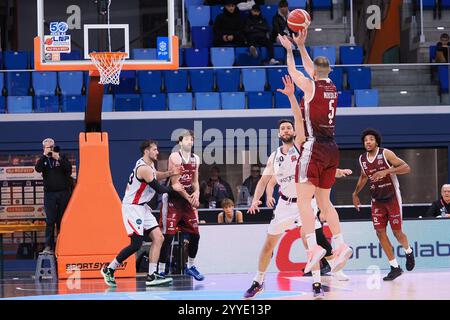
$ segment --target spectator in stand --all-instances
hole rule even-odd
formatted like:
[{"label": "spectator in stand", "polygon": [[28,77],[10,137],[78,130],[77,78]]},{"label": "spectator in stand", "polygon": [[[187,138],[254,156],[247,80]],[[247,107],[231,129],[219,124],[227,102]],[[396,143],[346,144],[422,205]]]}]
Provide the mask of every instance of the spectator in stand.
[{"label": "spectator in stand", "polygon": [[289,14],[288,2],[285,0],[281,0],[278,5],[278,10],[277,14],[273,17],[272,24],[272,42],[280,44],[278,39],[278,35],[286,35],[292,43],[293,42],[292,31],[288,27],[287,23],[287,19]]},{"label": "spectator in stand", "polygon": [[450,49],[449,44],[449,36],[447,33],[443,33],[440,37],[440,41],[436,45],[436,60],[435,58],[436,63],[448,63],[449,61],[449,53]]},{"label": "spectator in stand", "polygon": [[450,184],[444,184],[441,189],[441,198],[433,202],[431,207],[427,210],[426,216],[433,216],[437,217],[450,218]]},{"label": "spectator in stand", "polygon": [[246,42],[245,37],[243,33],[244,26],[244,22],[242,18],[238,9],[235,4],[232,0],[225,1],[225,6],[223,10],[223,13],[217,16],[214,22],[213,28],[214,36],[214,46],[245,46]]},{"label": "spectator in stand", "polygon": [[[255,192],[256,186],[259,181],[261,178],[261,170],[259,165],[257,164],[256,164],[251,166],[251,175],[244,180],[243,185],[244,186],[246,187],[249,192],[250,196],[253,197]],[[264,193],[261,200],[264,204],[265,202],[265,191]]]},{"label": "spectator in stand", "polygon": [[227,198],[222,201],[221,205],[223,209],[223,212],[219,213],[218,218],[218,223],[228,224],[233,223],[243,223],[243,214],[240,210],[235,210],[235,206],[234,202],[230,199]]},{"label": "spectator in stand", "polygon": [[247,11],[251,10],[254,5],[264,5],[264,0],[255,0],[257,1],[251,0],[244,1],[242,0],[238,0],[237,6],[241,12],[243,11]]},{"label": "spectator in stand", "polygon": [[269,38],[269,33],[270,29],[268,24],[262,15],[259,5],[254,5],[251,10],[250,14],[245,23],[244,31],[247,39],[247,43],[250,45],[249,50],[251,55],[256,58],[258,57],[258,52],[256,46],[263,46],[267,47],[269,56],[269,64],[272,65],[279,64],[279,61],[274,59],[274,48],[273,44]]},{"label": "spectator in stand", "polygon": [[228,198],[234,201],[233,193],[229,183],[220,177],[220,170],[218,166],[213,166],[210,171],[211,176],[209,180],[201,182],[200,191],[200,202],[203,207],[207,208],[212,207],[212,208],[220,206],[222,201],[226,198]]}]

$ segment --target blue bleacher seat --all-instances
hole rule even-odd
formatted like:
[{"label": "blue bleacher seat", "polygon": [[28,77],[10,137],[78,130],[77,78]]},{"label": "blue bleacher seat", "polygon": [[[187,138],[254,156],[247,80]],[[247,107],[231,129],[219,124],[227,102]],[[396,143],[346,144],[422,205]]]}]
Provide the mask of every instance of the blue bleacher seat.
[{"label": "blue bleacher seat", "polygon": [[241,66],[257,66],[261,64],[261,61],[259,57],[261,56],[261,52],[260,48],[256,48],[258,52],[258,57],[256,58],[252,56],[251,55],[248,47],[236,47],[235,50],[235,55],[236,65]]},{"label": "blue bleacher seat", "polygon": [[277,90],[277,89],[281,89],[285,87],[282,80],[283,76],[287,75],[288,73],[287,68],[268,68],[267,71],[267,77],[268,83],[270,86],[270,90],[273,92]]},{"label": "blue bleacher seat", "polygon": [[4,59],[4,63],[5,69],[10,70],[20,70],[27,69],[28,67],[28,61],[29,53],[26,51],[5,51],[4,53],[3,51]]},{"label": "blue bleacher seat", "polygon": [[[0,94],[3,89],[5,85],[4,73],[2,72],[0,72]],[[1,53],[0,55],[1,57]],[[0,95],[1,97],[1,93]]]},{"label": "blue bleacher seat", "polygon": [[168,96],[168,106],[169,110],[192,110],[193,102],[192,93],[169,93]]},{"label": "blue bleacher seat", "polygon": [[429,48],[429,62],[432,63],[433,63],[436,57],[437,46],[435,45],[431,45]]},{"label": "blue bleacher seat", "polygon": [[192,27],[191,30],[191,36],[194,49],[195,48],[209,48],[213,46],[213,31],[212,27],[207,26],[203,26],[201,27]]},{"label": "blue bleacher seat", "polygon": [[145,111],[163,111],[167,110],[166,101],[166,95],[163,93],[154,93],[152,94],[143,94],[141,95],[142,105],[142,110]]},{"label": "blue bleacher seat", "polygon": [[248,95],[248,109],[265,109],[272,108],[272,93],[270,92],[249,92]]},{"label": "blue bleacher seat", "polygon": [[131,58],[137,60],[156,60],[157,58],[156,48],[137,48],[131,50]]},{"label": "blue bleacher seat", "polygon": [[340,56],[340,63],[343,64],[362,64],[363,62],[363,48],[360,46],[342,46],[339,48]]},{"label": "blue bleacher seat", "polygon": [[314,59],[319,56],[324,56],[328,58],[330,65],[335,65],[336,63],[336,47],[334,46],[312,46],[312,59]]},{"label": "blue bleacher seat", "polygon": [[210,7],[201,5],[199,6],[187,6],[188,10],[188,19],[191,27],[198,26],[208,26],[210,21]]},{"label": "blue bleacher seat", "polygon": [[63,95],[61,98],[61,111],[64,112],[85,112],[86,107],[87,97],[82,95]]},{"label": "blue bleacher seat", "polygon": [[440,84],[440,91],[443,92],[449,92],[449,67],[447,66],[438,66],[438,72]]},{"label": "blue bleacher seat", "polygon": [[242,71],[242,75],[244,90],[248,92],[249,91],[263,91],[265,90],[266,78],[266,73],[265,69],[243,69]]},{"label": "blue bleacher seat", "polygon": [[136,92],[137,80],[136,75],[136,71],[132,70],[123,70],[120,74],[120,81],[119,85],[115,85],[111,86],[113,94],[132,94]]},{"label": "blue bleacher seat", "polygon": [[216,69],[217,87],[219,92],[234,92],[239,91],[240,87],[240,75],[241,73],[239,69],[218,69],[217,71]]},{"label": "blue bleacher seat", "polygon": [[203,5],[204,1],[202,0],[185,0],[185,6],[196,6]]},{"label": "blue bleacher seat", "polygon": [[260,6],[261,10],[261,15],[267,22],[271,29],[272,27],[272,21],[273,17],[277,14],[278,10],[278,6],[275,4],[271,5],[264,5]]},{"label": "blue bleacher seat", "polygon": [[6,86],[8,95],[13,96],[24,96],[29,94],[30,84],[30,73],[28,72],[10,72],[6,73]]},{"label": "blue bleacher seat", "polygon": [[376,89],[367,89],[363,90],[355,90],[355,106],[358,107],[377,107],[378,105],[378,90]]},{"label": "blue bleacher seat", "polygon": [[306,5],[306,0],[291,0],[287,3],[289,4],[289,8],[300,8],[305,9]]},{"label": "blue bleacher seat", "polygon": [[39,96],[40,95],[48,95],[46,96],[54,95],[57,87],[57,72],[45,72],[33,71],[32,74],[32,86],[34,90],[35,95]]},{"label": "blue bleacher seat", "polygon": [[214,22],[217,16],[223,13],[224,7],[223,5],[214,5],[210,7],[211,11],[211,21]]},{"label": "blue bleacher seat", "polygon": [[0,70],[3,69],[3,55],[4,54],[0,53]]},{"label": "blue bleacher seat", "polygon": [[140,111],[141,109],[141,104],[140,95],[136,94],[116,94],[114,98],[114,107],[115,111]]},{"label": "blue bleacher seat", "polygon": [[441,7],[446,9],[450,8],[450,0],[441,0]]},{"label": "blue bleacher seat", "polygon": [[165,88],[168,93],[174,93],[185,92],[187,91],[188,83],[188,76],[187,78],[188,73],[187,70],[170,70],[168,71],[164,71],[164,78]]},{"label": "blue bleacher seat", "polygon": [[[436,0],[423,0],[423,8],[426,9],[433,9],[435,6]],[[420,5],[419,1],[418,4]]]},{"label": "blue bleacher seat", "polygon": [[179,67],[181,67],[185,66],[184,57],[184,50],[183,48],[179,48]]},{"label": "blue bleacher seat", "polygon": [[332,0],[315,0],[311,3],[313,4],[313,9],[317,10],[324,9],[328,9],[332,8]]},{"label": "blue bleacher seat", "polygon": [[332,71],[329,75],[329,77],[333,82],[335,85],[337,90],[339,91],[343,90],[343,68],[338,67],[334,67],[333,66]]},{"label": "blue bleacher seat", "polygon": [[191,88],[193,92],[210,92],[214,91],[214,72],[212,69],[208,69],[202,70],[194,69],[196,70],[189,70]]},{"label": "blue bleacher seat", "polygon": [[105,94],[103,95],[102,108],[102,112],[112,112],[113,110],[114,101],[113,96],[112,94]]},{"label": "blue bleacher seat", "polygon": [[6,113],[6,97],[2,96],[0,96],[0,113]]},{"label": "blue bleacher seat", "polygon": [[349,89],[355,90],[356,89],[370,89],[371,87],[371,69],[368,67],[351,67],[348,71],[348,79]]},{"label": "blue bleacher seat", "polygon": [[[69,53],[61,53],[60,55],[60,59],[61,61],[74,60],[82,60],[82,53],[79,51],[77,50],[73,50]],[[35,62],[34,61],[34,53],[32,57],[31,55],[31,61]],[[35,65],[31,65],[32,67]]]},{"label": "blue bleacher seat", "polygon": [[34,99],[34,108],[35,112],[43,112],[47,113],[54,112],[58,112],[59,110],[59,101],[58,96],[52,95],[41,95],[39,96],[35,96]]},{"label": "blue bleacher seat", "polygon": [[231,66],[234,64],[235,60],[235,55],[234,48],[228,47],[214,47],[210,49],[211,57],[211,61],[212,65],[216,67],[223,66]]},{"label": "blue bleacher seat", "polygon": [[341,91],[338,91],[338,102],[337,106],[338,108],[343,107],[352,107],[352,90],[345,90]]},{"label": "blue bleacher seat", "polygon": [[83,86],[83,71],[64,71],[62,72],[58,72],[58,82],[59,86],[62,95],[77,95],[81,94]]},{"label": "blue bleacher seat", "polygon": [[286,51],[283,47],[279,46],[274,46],[274,58],[282,63],[286,63]]},{"label": "blue bleacher seat", "polygon": [[195,109],[198,110],[219,110],[221,109],[220,98],[220,94],[217,92],[198,92],[196,93],[195,94]]},{"label": "blue bleacher seat", "polygon": [[245,109],[245,93],[243,92],[221,92],[221,101],[222,109]]},{"label": "blue bleacher seat", "polygon": [[186,66],[189,67],[207,67],[209,63],[209,49],[207,48],[186,48],[185,51],[185,58]]},{"label": "blue bleacher seat", "polygon": [[31,113],[33,109],[33,105],[32,98],[31,96],[8,96],[7,99],[7,105],[8,113]]},{"label": "blue bleacher seat", "polygon": [[138,85],[141,95],[143,93],[158,93],[161,91],[162,77],[162,72],[158,70],[150,71],[137,71],[137,75]]},{"label": "blue bleacher seat", "polygon": [[274,95],[274,104],[275,108],[290,108],[290,104],[289,100],[286,95],[280,92],[275,92]]}]

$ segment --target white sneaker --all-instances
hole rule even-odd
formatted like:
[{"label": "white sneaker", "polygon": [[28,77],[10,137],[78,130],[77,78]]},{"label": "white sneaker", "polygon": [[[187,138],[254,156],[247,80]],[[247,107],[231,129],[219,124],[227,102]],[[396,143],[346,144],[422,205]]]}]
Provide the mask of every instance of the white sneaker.
[{"label": "white sneaker", "polygon": [[341,270],[340,271],[333,273],[331,273],[332,276],[336,278],[336,280],[341,281],[349,281],[349,277]]},{"label": "white sneaker", "polygon": [[273,57],[271,60],[270,58],[269,64],[272,65],[278,65],[281,63],[279,61],[274,59]]}]

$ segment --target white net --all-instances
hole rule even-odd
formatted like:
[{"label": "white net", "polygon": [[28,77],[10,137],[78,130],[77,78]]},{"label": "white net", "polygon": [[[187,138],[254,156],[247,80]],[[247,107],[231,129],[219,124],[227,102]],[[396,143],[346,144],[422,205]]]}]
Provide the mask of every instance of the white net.
[{"label": "white net", "polygon": [[90,53],[90,57],[93,62],[99,71],[100,79],[99,84],[111,84],[118,85],[120,82],[120,73],[127,54],[123,52],[93,52],[95,53]]}]

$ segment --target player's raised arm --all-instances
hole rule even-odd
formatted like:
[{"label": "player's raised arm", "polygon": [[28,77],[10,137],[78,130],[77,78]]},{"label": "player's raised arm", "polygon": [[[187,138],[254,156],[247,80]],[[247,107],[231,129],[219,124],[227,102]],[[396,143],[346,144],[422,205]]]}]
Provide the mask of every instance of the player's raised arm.
[{"label": "player's raised arm", "polygon": [[276,90],[286,95],[290,101],[291,109],[293,113],[295,122],[295,134],[296,132],[295,143],[296,147],[300,150],[300,149],[306,138],[303,122],[303,117],[296,97],[295,96],[295,89],[294,85],[290,76],[287,75],[283,77],[284,89],[278,89]]},{"label": "player's raised arm", "polygon": [[306,71],[312,80],[314,76],[314,64],[308,53],[306,49],[305,43],[307,35],[307,29],[302,29],[298,34],[293,37],[294,41],[297,45],[299,51],[301,55],[302,63]]},{"label": "player's raised arm", "polygon": [[261,198],[264,193],[265,190],[268,183],[272,177],[274,173],[273,168],[273,162],[275,157],[275,153],[276,152],[272,153],[268,160],[267,164],[265,168],[262,176],[258,182],[254,193],[253,200],[251,207],[248,209],[248,213],[253,214],[255,214],[255,212],[259,212],[259,207],[262,203],[259,199]]},{"label": "player's raised arm", "polygon": [[289,39],[285,36],[278,35],[278,37],[281,43],[287,52],[287,62],[288,70],[289,74],[296,85],[303,91],[305,95],[305,99],[309,100],[312,96],[313,92],[313,81],[304,76],[302,72],[298,71],[295,66],[295,61],[293,55],[292,44]]}]

